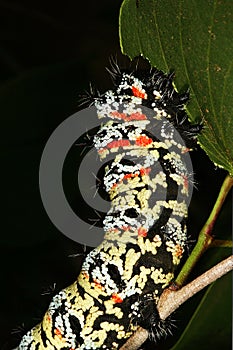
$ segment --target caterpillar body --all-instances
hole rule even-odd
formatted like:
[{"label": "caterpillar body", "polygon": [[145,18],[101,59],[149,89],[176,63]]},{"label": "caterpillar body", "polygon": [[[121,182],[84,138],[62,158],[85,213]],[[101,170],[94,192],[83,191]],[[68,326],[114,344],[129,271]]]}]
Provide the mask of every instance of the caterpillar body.
[{"label": "caterpillar body", "polygon": [[180,94],[175,90],[172,82],[173,74],[167,75],[154,68],[142,73],[136,70],[133,74],[121,70],[115,65],[111,72],[115,85],[114,89],[103,94],[92,97],[98,116],[102,122],[102,126],[94,137],[93,143],[99,154],[100,158],[104,160],[111,156],[112,160],[106,166],[103,181],[103,187],[110,197],[111,207],[104,220],[105,237],[103,242],[86,256],[80,274],[74,283],[54,296],[42,321],[23,337],[18,350],[50,350],[101,349],[110,350],[119,349],[139,326],[148,329],[151,336],[156,340],[170,331],[170,325],[160,320],[156,305],[163,290],[173,279],[175,269],[182,257],[187,241],[186,223],[190,181],[190,175],[185,158],[190,148],[195,142],[195,137],[200,130],[200,125],[190,125],[184,107],[189,98],[188,92]]}]

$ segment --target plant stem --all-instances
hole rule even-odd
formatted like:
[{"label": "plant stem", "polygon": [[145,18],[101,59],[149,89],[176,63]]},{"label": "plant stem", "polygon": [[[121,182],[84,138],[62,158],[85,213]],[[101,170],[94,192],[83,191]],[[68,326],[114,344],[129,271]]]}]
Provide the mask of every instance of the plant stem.
[{"label": "plant stem", "polygon": [[119,350],[136,350],[140,348],[142,344],[146,341],[149,335],[148,331],[145,329],[141,327],[139,327],[136,331],[127,341]]},{"label": "plant stem", "polygon": [[204,288],[224,275],[229,272],[233,269],[233,254],[231,256],[224,260],[219,263],[204,273],[188,284],[183,287],[179,290],[175,291],[169,288],[164,291],[161,296],[158,303],[157,308],[160,315],[161,319],[165,319],[181,305],[187,300]]},{"label": "plant stem", "polygon": [[224,248],[233,248],[232,242],[233,244],[232,240],[221,240],[215,239],[212,243],[210,247],[211,248],[219,247]]},{"label": "plant stem", "polygon": [[211,244],[213,240],[212,231],[217,218],[219,214],[226,197],[230,190],[233,185],[233,177],[227,175],[223,183],[216,201],[214,206],[211,212],[209,217],[201,230],[199,234],[198,240],[191,254],[188,258],[178,276],[176,279],[175,283],[179,288],[183,285],[189,274],[192,269],[201,256]]},{"label": "plant stem", "polygon": [[[165,319],[181,305],[191,297],[204,288],[233,269],[233,255],[222,261],[198,277],[187,285],[183,287],[179,290],[175,291],[170,288],[165,289],[160,298],[157,308],[161,319]],[[148,337],[148,331],[140,327],[137,330],[127,341],[119,350],[138,350]]]}]

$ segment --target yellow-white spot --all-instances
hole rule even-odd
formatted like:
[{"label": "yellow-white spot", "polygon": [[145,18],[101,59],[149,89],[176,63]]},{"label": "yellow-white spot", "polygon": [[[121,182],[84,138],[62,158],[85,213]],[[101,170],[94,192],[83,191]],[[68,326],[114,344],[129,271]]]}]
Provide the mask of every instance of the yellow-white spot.
[{"label": "yellow-white spot", "polygon": [[155,284],[161,284],[161,287],[164,288],[167,286],[168,286],[169,282],[173,279],[174,275],[175,274],[168,272],[170,273],[165,274],[163,273],[163,269],[161,268],[153,271],[150,276],[154,280]]}]

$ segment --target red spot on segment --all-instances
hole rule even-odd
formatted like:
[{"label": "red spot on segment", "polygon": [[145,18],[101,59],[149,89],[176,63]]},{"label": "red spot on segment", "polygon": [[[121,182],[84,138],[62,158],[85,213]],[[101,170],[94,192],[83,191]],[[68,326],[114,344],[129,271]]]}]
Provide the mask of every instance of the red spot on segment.
[{"label": "red spot on segment", "polygon": [[101,290],[104,290],[104,288],[97,280],[93,280],[94,283],[97,288]]},{"label": "red spot on segment", "polygon": [[147,120],[147,117],[143,114],[139,112],[135,112],[137,113],[132,113],[130,116],[129,122],[131,120]]},{"label": "red spot on segment", "polygon": [[188,177],[187,176],[183,176],[183,181],[184,181],[183,185],[184,183],[184,187],[187,191],[189,186],[188,180]]},{"label": "red spot on segment", "polygon": [[130,174],[125,174],[123,178],[123,180],[126,179],[126,180],[129,179],[139,176],[138,175],[137,173],[133,174],[135,173],[128,173]]},{"label": "red spot on segment", "polygon": [[138,230],[138,236],[143,237],[147,237],[147,233],[148,233],[146,229],[142,227],[141,226]]},{"label": "red spot on segment", "polygon": [[120,228],[124,231],[130,231],[131,227],[129,226],[123,226]]},{"label": "red spot on segment", "polygon": [[[139,175],[139,173],[128,173],[130,174],[125,174],[123,178],[123,180],[126,179],[126,180],[129,179],[136,177],[140,176]],[[141,168],[139,171],[141,176],[146,175],[150,173],[151,169],[150,167],[146,168]]]},{"label": "red spot on segment", "polygon": [[121,180],[120,179],[118,183],[115,182],[111,187],[111,191],[112,190],[116,187],[117,187],[120,182],[121,184],[123,180],[127,180],[138,176],[138,174],[135,174],[131,173],[129,174],[125,174]]},{"label": "red spot on segment", "polygon": [[175,255],[178,257],[182,257],[183,252],[183,248],[179,245],[176,245],[175,248]]},{"label": "red spot on segment", "polygon": [[139,175],[143,176],[144,175],[148,175],[150,173],[151,169],[150,167],[147,168],[142,168],[139,170],[139,174],[138,172],[134,173],[125,174],[121,180],[120,179],[118,183],[115,182],[111,187],[111,191],[112,190],[116,187],[117,187],[119,183],[120,183],[124,180],[128,180],[139,176]]},{"label": "red spot on segment", "polygon": [[123,301],[123,300],[117,293],[113,293],[111,297],[112,300],[116,303],[122,303]]},{"label": "red spot on segment", "polygon": [[134,86],[132,86],[132,92],[135,97],[138,97],[143,99],[147,99],[147,94],[143,91]]},{"label": "red spot on segment", "polygon": [[87,279],[88,281],[89,279],[89,275],[84,271],[82,271],[83,277]]},{"label": "red spot on segment", "polygon": [[107,232],[118,233],[119,231],[119,229],[117,228],[113,228],[111,229]]},{"label": "red spot on segment", "polygon": [[138,146],[142,146],[144,147],[152,143],[153,141],[152,139],[144,135],[139,136],[136,140],[135,143]]},{"label": "red spot on segment", "polygon": [[184,148],[181,153],[184,154],[191,151],[191,149],[189,148]]},{"label": "red spot on segment", "polygon": [[62,335],[61,331],[57,328],[56,327],[54,331],[55,335],[56,335],[60,338],[58,339],[62,339]]},{"label": "red spot on segment", "polygon": [[118,119],[123,119],[124,121],[139,120],[145,120],[148,118],[143,114],[138,112],[134,113],[133,113],[130,115],[126,115],[125,113],[121,113],[116,111],[114,111],[110,113],[110,117],[111,116]]},{"label": "red spot on segment", "polygon": [[148,168],[141,168],[140,170],[140,174],[141,176],[146,175],[148,175],[150,173],[151,169],[150,167]]},{"label": "red spot on segment", "polygon": [[50,314],[47,313],[46,317],[48,322],[51,322],[52,320]]},{"label": "red spot on segment", "polygon": [[131,145],[129,140],[116,140],[118,141],[113,141],[108,144],[107,147],[108,148],[113,148],[124,147],[129,146]]}]

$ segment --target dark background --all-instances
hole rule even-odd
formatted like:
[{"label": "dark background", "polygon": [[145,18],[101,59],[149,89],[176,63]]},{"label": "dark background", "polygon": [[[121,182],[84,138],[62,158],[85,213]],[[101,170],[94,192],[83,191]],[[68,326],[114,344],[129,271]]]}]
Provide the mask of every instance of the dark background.
[{"label": "dark background", "polygon": [[[121,1],[69,1],[61,3],[38,1],[9,1],[0,1],[0,98],[1,138],[1,189],[2,213],[0,242],[1,246],[0,263],[1,274],[0,339],[0,349],[7,350],[18,344],[23,333],[39,322],[51,298],[47,291],[57,291],[73,282],[78,274],[82,257],[70,258],[69,254],[83,253],[83,248],[57,231],[46,215],[40,198],[38,182],[38,173],[40,158],[47,139],[56,127],[69,116],[77,111],[79,96],[88,86],[90,81],[102,91],[111,87],[111,81],[105,69],[109,64],[109,57],[117,55],[120,62],[122,57],[120,52],[118,32],[118,18]],[[201,150],[192,155],[197,189],[195,190],[190,210],[190,235],[194,238],[204,223],[217,195],[221,183],[226,173],[214,167]],[[220,227],[226,234],[230,232],[230,213],[231,207],[229,198],[216,229],[216,234]],[[78,194],[75,174],[78,157],[77,151],[77,159],[72,160],[74,169],[70,169],[70,181],[67,185],[74,202],[78,205]]]}]

